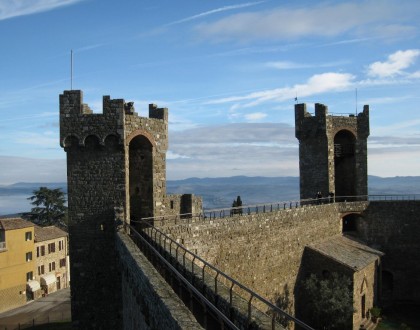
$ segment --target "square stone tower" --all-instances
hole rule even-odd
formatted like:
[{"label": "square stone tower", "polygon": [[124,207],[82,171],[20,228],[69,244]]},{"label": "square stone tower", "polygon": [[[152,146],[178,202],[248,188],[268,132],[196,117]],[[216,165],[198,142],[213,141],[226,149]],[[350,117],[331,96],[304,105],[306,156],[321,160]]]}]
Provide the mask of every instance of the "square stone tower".
[{"label": "square stone tower", "polygon": [[305,104],[295,104],[295,135],[299,142],[300,193],[301,199],[315,198],[320,191],[325,198],[332,191],[337,197],[360,196],[367,195],[367,139],[369,135],[369,106],[365,105],[362,112],[356,115],[352,114],[348,115],[339,114],[328,115],[328,109],[325,105],[316,103],[314,116],[307,112]]},{"label": "square stone tower", "polygon": [[127,221],[164,214],[166,199],[166,154],[168,143],[168,110],[150,104],[148,118],[137,116],[132,102],[126,102],[122,99],[112,99],[108,96],[103,96],[103,114],[94,114],[88,106],[83,103],[83,93],[79,90],[70,90],[60,95],[60,143],[67,155],[69,237],[72,282],[71,283],[72,319],[81,329],[122,329],[122,310],[121,281],[115,247],[115,231],[114,208],[119,207],[124,210],[124,220]]}]

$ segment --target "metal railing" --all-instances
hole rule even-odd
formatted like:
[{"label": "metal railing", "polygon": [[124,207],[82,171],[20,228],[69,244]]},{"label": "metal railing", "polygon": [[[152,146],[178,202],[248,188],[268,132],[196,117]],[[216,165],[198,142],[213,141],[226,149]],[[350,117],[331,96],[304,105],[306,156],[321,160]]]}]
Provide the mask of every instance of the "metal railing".
[{"label": "metal railing", "polygon": [[176,215],[169,215],[143,218],[142,220],[150,222],[156,225],[163,225],[167,222],[171,222],[171,224],[186,223],[232,217],[232,218],[243,215],[249,215],[253,214],[275,212],[283,210],[293,209],[308,206],[336,203],[383,201],[411,201],[420,200],[420,194],[409,194],[397,195],[393,194],[385,195],[374,194],[370,195],[344,196],[333,196],[329,197],[294,200],[248,205],[237,207],[233,207],[203,210],[198,213],[184,213]]},{"label": "metal railing", "polygon": [[[272,303],[215,267],[196,254],[190,251],[157,228],[152,226],[148,223],[140,221],[144,227],[142,231],[158,246],[175,258],[182,265],[184,269],[188,269],[194,275],[198,276],[204,282],[210,285],[216,295],[220,295],[222,287],[228,288],[228,295],[227,299],[229,304],[230,309],[234,307],[234,296],[238,293],[238,289],[250,297],[246,302],[248,322],[251,322],[252,317],[256,315],[262,316],[271,319],[271,329],[279,329],[283,327],[276,321],[279,319],[286,320],[286,322],[292,322],[304,329],[313,330],[310,326],[288,314]],[[256,308],[255,305],[263,306],[267,312],[263,312]],[[132,226],[126,225],[138,235],[141,236]],[[256,303],[253,306],[252,302]]]},{"label": "metal railing", "polygon": [[137,240],[136,243],[138,244],[140,239],[141,244],[147,247],[148,251],[153,253],[154,257],[158,258],[167,268],[171,270],[172,274],[180,281],[184,284],[187,289],[197,297],[201,304],[205,306],[215,313],[220,322],[222,330],[226,326],[231,329],[240,329],[232,322],[221,312],[200,292],[171,264],[165,259],[162,255],[148,240],[135,230],[135,228],[127,224],[124,224],[125,229],[129,228],[131,235]]}]

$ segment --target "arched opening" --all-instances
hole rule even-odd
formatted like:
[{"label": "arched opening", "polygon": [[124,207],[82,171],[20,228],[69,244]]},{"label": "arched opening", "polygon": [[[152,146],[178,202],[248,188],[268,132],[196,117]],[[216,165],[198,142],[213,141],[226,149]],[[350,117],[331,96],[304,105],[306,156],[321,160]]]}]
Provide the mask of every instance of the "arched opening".
[{"label": "arched opening", "polygon": [[393,292],[394,284],[393,274],[391,272],[384,270],[381,275],[382,275],[381,296],[382,300],[386,303],[388,302],[388,303],[392,301]]},{"label": "arched opening", "polygon": [[355,187],[356,183],[355,172],[356,167],[355,156],[355,136],[350,131],[342,130],[337,133],[334,138],[334,155],[335,177],[335,196],[354,196],[356,191]]},{"label": "arched opening", "polygon": [[95,135],[90,135],[86,137],[84,142],[85,148],[88,151],[92,151],[97,150],[100,144],[99,138]]},{"label": "arched opening", "polygon": [[356,232],[357,230],[357,220],[358,216],[355,214],[348,214],[342,218],[342,231],[343,233],[347,233]]},{"label": "arched opening", "polygon": [[131,140],[129,146],[129,183],[130,205],[130,216],[131,220],[138,220],[153,216],[153,147],[150,141],[143,135],[138,135]]},{"label": "arched opening", "polygon": [[72,149],[77,149],[79,146],[79,140],[76,136],[70,135],[65,138],[63,143],[64,149],[66,152]]},{"label": "arched opening", "polygon": [[119,146],[119,140],[117,136],[112,134],[110,135],[109,135],[105,138],[104,143],[107,150],[107,151],[111,151],[110,152],[118,150]]}]

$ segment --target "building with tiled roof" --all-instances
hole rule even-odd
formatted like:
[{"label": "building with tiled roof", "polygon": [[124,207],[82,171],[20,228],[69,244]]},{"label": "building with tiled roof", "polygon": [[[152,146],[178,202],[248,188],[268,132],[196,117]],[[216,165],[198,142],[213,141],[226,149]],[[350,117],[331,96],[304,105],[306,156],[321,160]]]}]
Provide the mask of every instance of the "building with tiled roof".
[{"label": "building with tiled roof", "polygon": [[4,218],[0,220],[0,312],[15,308],[24,305],[27,301],[34,298],[31,291],[26,289],[32,282],[34,277],[35,263],[34,228],[34,224],[20,218]]},{"label": "building with tiled roof", "polygon": [[316,274],[318,278],[327,278],[333,273],[337,273],[345,276],[351,280],[353,295],[353,306],[355,311],[353,315],[353,324],[362,324],[366,321],[370,309],[378,304],[378,278],[381,271],[381,258],[385,254],[364,244],[352,237],[348,236],[337,235],[323,241],[306,246],[304,252],[302,265],[304,265],[303,274]]},{"label": "building with tiled roof", "polygon": [[45,227],[35,226],[35,238],[36,260],[36,265],[35,280],[40,283],[42,294],[48,294],[64,288],[68,287],[70,279],[69,267],[68,238],[68,233],[57,227],[53,226],[49,226]]}]

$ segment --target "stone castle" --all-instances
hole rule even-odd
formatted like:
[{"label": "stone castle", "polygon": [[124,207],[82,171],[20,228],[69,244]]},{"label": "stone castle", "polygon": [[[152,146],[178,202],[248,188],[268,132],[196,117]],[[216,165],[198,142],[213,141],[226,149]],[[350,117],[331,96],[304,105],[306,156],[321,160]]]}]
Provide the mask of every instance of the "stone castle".
[{"label": "stone castle", "polygon": [[[166,153],[168,146],[168,109],[150,105],[148,118],[138,116],[132,102],[103,96],[103,114],[94,114],[83,101],[82,91],[72,90],[60,94],[60,143],[67,154],[70,256],[72,277],[71,290],[73,322],[80,328],[116,329],[123,328],[201,328],[187,311],[179,317],[183,304],[136,249],[127,234],[120,230],[115,220],[115,209],[118,208],[118,218],[128,224],[147,218],[152,219],[188,214],[197,221],[154,222],[165,233],[229,275],[271,301],[287,296],[289,302],[283,307],[292,315],[305,319],[304,297],[300,289],[300,282],[311,273],[323,276],[334,271],[347,276],[352,280],[355,311],[348,329],[357,329],[369,320],[369,309],[375,305],[387,305],[403,301],[420,303],[419,223],[420,202],[404,200],[370,201],[367,195],[367,139],[369,135],[369,107],[365,106],[362,113],[346,116],[329,114],[326,106],[316,103],[314,115],[308,113],[304,104],[295,105],[296,135],[299,141],[301,203],[297,208],[271,210],[263,213],[239,213],[231,217],[209,220],[202,216],[202,200],[194,195],[166,195]],[[319,191],[330,196],[328,203],[313,204],[307,201]]]}]

